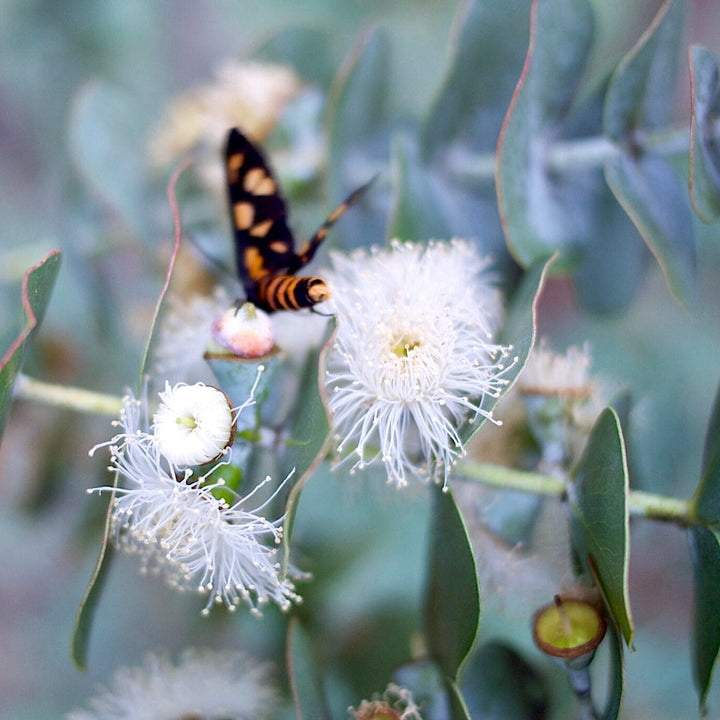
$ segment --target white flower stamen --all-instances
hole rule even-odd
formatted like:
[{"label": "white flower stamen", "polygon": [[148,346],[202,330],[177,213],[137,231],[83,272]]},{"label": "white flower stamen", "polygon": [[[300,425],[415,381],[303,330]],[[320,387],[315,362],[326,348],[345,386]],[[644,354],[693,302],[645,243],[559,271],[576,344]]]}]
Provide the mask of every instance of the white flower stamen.
[{"label": "white flower stamen", "polygon": [[350,257],[333,256],[334,271],[324,273],[334,295],[331,307],[340,320],[336,342],[329,356],[326,380],[339,452],[354,447],[355,469],[378,460],[385,464],[389,479],[399,486],[406,485],[410,474],[446,483],[452,464],[465,452],[458,428],[480,416],[493,420],[485,406],[487,399],[498,397],[507,382],[502,376],[514,361],[506,362],[510,348],[491,342],[500,316],[500,295],[487,280],[487,260],[480,260],[469,244],[461,241],[423,245],[394,242],[389,250],[358,251]]},{"label": "white flower stamen", "polygon": [[[222,467],[230,462],[229,448],[221,461],[201,475],[177,460],[182,453],[166,454],[157,435],[148,432],[147,403],[127,396],[118,423],[124,430],[108,442],[112,458],[111,470],[118,472],[123,481],[121,488],[96,487],[89,492],[115,491],[110,524],[111,536],[116,546],[128,553],[140,555],[143,570],[162,573],[171,585],[181,590],[194,589],[209,596],[203,613],[207,614],[213,603],[225,604],[231,611],[244,600],[257,615],[261,605],[272,601],[286,611],[292,602],[300,600],[290,579],[283,576],[282,567],[276,557],[282,539],[284,516],[269,521],[264,515],[292,473],[265,500],[256,501],[256,494],[272,480],[268,476],[243,498],[235,496],[221,476]],[[168,432],[184,433],[188,429],[172,420]],[[251,395],[238,412],[254,402]],[[184,460],[197,458],[190,452]],[[230,504],[225,497],[237,498]],[[158,421],[156,413],[155,428],[157,434]]]},{"label": "white flower stamen", "polygon": [[101,692],[89,702],[89,710],[76,710],[66,715],[66,720],[155,720],[159,718],[201,717],[206,718],[232,717],[237,718],[264,717],[277,704],[278,692],[269,681],[270,666],[240,653],[190,649],[184,652],[176,665],[165,657],[149,654],[140,667],[122,668],[115,673],[110,689]]},{"label": "white flower stamen", "polygon": [[166,383],[165,391],[160,394],[161,403],[153,418],[153,431],[160,453],[175,465],[182,466],[202,465],[213,461],[226,452],[234,437],[234,420],[232,408],[226,395],[215,388],[198,383],[194,385],[178,384],[173,387]]}]

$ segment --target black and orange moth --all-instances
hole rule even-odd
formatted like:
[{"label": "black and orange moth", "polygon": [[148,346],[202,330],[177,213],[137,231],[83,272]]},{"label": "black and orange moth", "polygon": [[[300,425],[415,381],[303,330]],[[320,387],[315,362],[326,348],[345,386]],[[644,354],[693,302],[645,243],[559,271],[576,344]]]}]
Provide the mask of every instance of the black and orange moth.
[{"label": "black and orange moth", "polygon": [[309,240],[296,251],[294,237],[287,223],[288,212],[274,176],[262,154],[240,131],[235,128],[229,132],[225,155],[230,216],[234,231],[237,268],[239,278],[244,287],[248,301],[268,312],[306,308],[328,299],[329,291],[324,281],[318,277],[299,277],[294,274],[311,261],[330,228],[363,193],[373,180],[353,192],[337,207]]}]

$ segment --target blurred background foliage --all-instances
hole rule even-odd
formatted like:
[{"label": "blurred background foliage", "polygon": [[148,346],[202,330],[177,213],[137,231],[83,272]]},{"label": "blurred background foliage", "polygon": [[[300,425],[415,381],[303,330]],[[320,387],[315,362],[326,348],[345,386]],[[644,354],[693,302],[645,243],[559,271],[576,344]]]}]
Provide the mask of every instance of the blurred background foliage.
[{"label": "blurred background foliage", "polygon": [[[308,236],[335,201],[377,169],[383,172],[373,192],[373,212],[345,219],[334,241],[338,247],[385,242],[386,228],[423,239],[440,232],[447,219],[421,207],[424,187],[450,199],[465,224],[455,231],[482,237],[502,263],[508,283],[515,267],[504,253],[491,183],[472,200],[424,174],[422,160],[443,154],[443,88],[483,87],[498,102],[515,86],[527,47],[529,2],[503,3],[512,42],[497,48],[498,63],[487,68],[487,85],[460,69],[446,78],[458,2],[441,0],[317,0],[122,2],[0,0],[0,339],[5,349],[21,326],[17,290],[24,271],[54,247],[63,249],[63,263],[46,317],[24,369],[30,375],[114,394],[135,384],[143,343],[169,253],[172,221],[165,196],[166,173],[149,167],[148,142],[174,96],[213,78],[214,67],[231,58],[263,57],[288,60],[331,99],[322,114],[330,155],[327,172],[292,191],[293,218],[300,235]],[[89,670],[80,674],[69,660],[69,638],[75,611],[93,566],[102,522],[102,506],[84,490],[104,482],[104,457],[87,458],[87,449],[109,437],[110,422],[28,403],[15,403],[0,452],[0,663],[0,715],[21,720],[55,717],[79,704],[120,665],[136,665],[149,649],[175,653],[188,645],[244,648],[264,658],[282,658],[286,621],[270,610],[261,622],[244,613],[199,618],[196,598],[178,596],[158,582],[140,579],[134,559],[118,558],[108,582],[91,639]],[[699,261],[698,304],[690,314],[674,302],[656,265],[648,265],[622,303],[589,311],[581,280],[552,279],[540,306],[540,331],[558,347],[589,342],[595,372],[632,393],[631,482],[636,487],[688,498],[699,478],[703,436],[718,378],[720,347],[720,229],[693,219]],[[422,494],[388,492],[378,477],[362,486],[322,472],[304,489],[296,519],[301,565],[318,578],[307,588],[302,613],[322,640],[323,655],[334,660],[327,688],[336,713],[385,686],[419,627],[428,508]],[[622,718],[678,718],[697,713],[689,660],[692,586],[685,537],[677,527],[639,520],[632,525],[630,588],[636,626],[635,653],[626,653],[627,683]],[[540,676],[549,684],[549,717],[573,716],[563,680],[531,645],[529,616],[551,598],[543,561],[564,554],[566,538],[553,533],[557,508],[550,507],[534,558],[519,558],[476,525],[484,612],[475,664],[507,663],[508,674]],[[579,81],[578,95],[589,105],[662,4],[656,0],[594,0],[595,37]],[[180,204],[186,230],[226,264],[232,254],[225,209],[189,180]],[[682,48],[694,41],[720,53],[720,13],[712,1],[689,1]],[[371,74],[358,78],[360,104],[342,105],[342,76],[363,37]],[[686,125],[690,118],[687,61],[682,51],[671,121]],[[480,152],[492,152],[504,113],[495,107],[472,139]],[[191,251],[175,282],[200,283],[192,268],[204,259]],[[478,515],[490,514],[500,495],[488,491]],[[577,123],[576,136],[600,132],[596,124]],[[491,707],[483,688],[474,688],[476,707]],[[711,710],[720,708],[717,688],[708,699]],[[686,172],[687,155],[674,162],[681,176]]]}]

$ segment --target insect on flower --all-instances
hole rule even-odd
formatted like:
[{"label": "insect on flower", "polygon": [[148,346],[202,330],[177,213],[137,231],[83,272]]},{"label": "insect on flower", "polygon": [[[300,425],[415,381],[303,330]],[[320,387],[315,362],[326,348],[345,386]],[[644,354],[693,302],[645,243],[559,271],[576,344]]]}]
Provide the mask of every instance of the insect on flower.
[{"label": "insect on flower", "polygon": [[362,195],[375,178],[354,191],[336,208],[308,242],[296,251],[294,237],[287,223],[287,210],[276,181],[261,152],[238,129],[231,129],[226,148],[226,171],[231,221],[234,231],[238,274],[250,302],[268,312],[306,308],[328,299],[329,292],[324,281],[317,277],[298,277],[294,274],[309,262],[326,236],[329,229]]}]

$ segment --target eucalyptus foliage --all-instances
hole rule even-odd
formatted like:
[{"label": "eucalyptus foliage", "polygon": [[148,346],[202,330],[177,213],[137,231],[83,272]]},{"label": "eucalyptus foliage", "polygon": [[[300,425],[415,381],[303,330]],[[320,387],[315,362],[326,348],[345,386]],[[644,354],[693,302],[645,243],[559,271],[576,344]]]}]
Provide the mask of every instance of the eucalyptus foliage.
[{"label": "eucalyptus foliage", "polygon": [[[275,664],[276,716],[334,720],[389,686],[381,703],[410,692],[424,719],[661,717],[718,711],[720,700],[711,683],[720,647],[720,394],[718,383],[720,275],[720,62],[712,50],[686,42],[690,0],[664,0],[609,67],[595,52],[610,14],[591,0],[464,0],[456,6],[452,30],[433,28],[433,59],[447,63],[433,78],[411,64],[427,51],[418,35],[399,44],[378,7],[379,22],[360,27],[358,3],[334,30],[330,18],[343,15],[332,2],[312,27],[298,20],[268,34],[258,19],[240,49],[224,39],[220,51],[289,67],[312,92],[302,95],[263,142],[277,165],[295,229],[317,227],[328,210],[376,173],[380,178],[330,233],[312,270],[321,273],[327,249],[347,255],[357,248],[466,238],[491,264],[506,307],[496,342],[509,349],[500,396],[472,399],[483,413],[469,414],[452,430],[464,450],[445,481],[389,485],[381,462],[354,471],[338,457],[324,378],[337,329],[335,319],[321,320],[313,342],[306,313],[287,313],[278,321],[306,340],[303,353],[242,363],[222,352],[208,352],[203,368],[236,407],[253,398],[238,427],[231,492],[248,495],[266,475],[285,482],[267,500],[274,517],[284,517],[277,568],[304,599],[284,613],[270,606],[260,618],[218,607],[203,619],[194,597],[175,594],[115,552],[110,529],[113,509],[82,490],[117,483],[82,452],[107,441],[126,385],[151,395],[163,382],[151,362],[167,316],[168,290],[189,303],[193,283],[236,286],[224,201],[201,177],[208,149],[196,144],[190,167],[149,168],[147,147],[161,101],[144,108],[149,91],[170,92],[157,47],[148,53],[147,77],[131,81],[112,69],[111,22],[121,24],[128,44],[145,10],[90,17],[99,62],[90,81],[67,70],[67,128],[57,143],[65,159],[62,226],[55,229],[60,249],[0,247],[0,259],[22,319],[7,332],[0,372],[5,544],[20,560],[1,568],[5,583],[24,590],[18,622],[36,622],[32,602],[44,598],[42,627],[16,662],[17,672],[53,677],[34,710],[13,694],[8,703],[14,718],[70,711],[120,664],[140,665],[142,650],[178,653],[191,645],[250,652]],[[558,406],[535,403],[534,424],[493,426],[520,387],[543,335],[560,345],[588,343],[594,371],[613,378],[618,393],[597,413],[580,454],[557,456]],[[548,659],[532,643],[532,613],[568,588],[596,601],[609,630],[589,668],[584,695],[573,683],[575,667]],[[322,146],[305,164],[282,163],[289,149],[315,147]],[[397,12],[439,14],[440,3],[403,3]],[[200,7],[240,24],[250,11]],[[504,467],[487,457],[511,444],[515,456]],[[14,8],[12,22],[25,28],[42,20]],[[159,11],[144,32],[166,42]],[[413,84],[429,84],[417,108],[408,106]],[[688,77],[688,107],[677,107],[678,81]],[[72,652],[58,651],[57,635],[67,638]],[[170,180],[171,220],[164,188]],[[61,31],[71,55],[70,28]],[[55,408],[31,413],[36,402]]]}]

